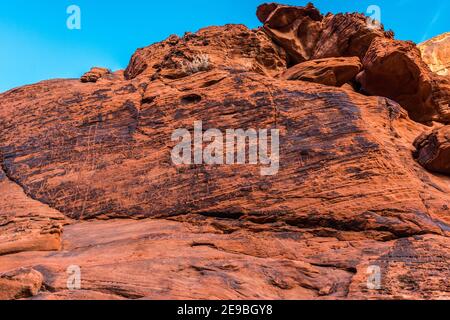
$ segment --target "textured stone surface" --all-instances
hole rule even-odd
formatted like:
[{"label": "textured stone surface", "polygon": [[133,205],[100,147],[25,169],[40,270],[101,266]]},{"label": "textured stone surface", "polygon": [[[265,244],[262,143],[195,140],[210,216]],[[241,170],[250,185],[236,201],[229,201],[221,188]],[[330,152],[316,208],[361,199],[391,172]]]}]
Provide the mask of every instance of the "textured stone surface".
[{"label": "textured stone surface", "polygon": [[[318,10],[311,4],[305,7],[298,7],[286,6],[272,3],[261,5],[258,9],[258,17],[264,24],[262,30],[266,33],[288,53],[288,65],[293,65],[306,61],[334,57],[358,57],[363,61],[364,69],[359,78],[362,88],[365,93],[387,97],[396,101],[408,110],[412,119],[421,122],[439,121],[445,123],[450,123],[450,89],[449,80],[441,78],[429,70],[415,44],[393,39],[393,32],[386,32],[382,25],[376,27],[368,23],[368,18],[361,14],[341,14],[322,16]],[[426,45],[422,46],[422,51],[426,50],[432,53],[424,54],[431,65],[437,59],[443,60],[442,56],[446,56],[446,37],[442,36],[425,50]]]},{"label": "textured stone surface", "polygon": [[338,57],[342,56],[347,57],[356,56],[363,59],[373,40],[379,38],[392,39],[393,35],[392,31],[385,31],[382,25],[375,27],[368,23],[368,18],[362,14],[354,13],[349,14],[345,14],[327,15],[323,21],[323,30],[320,38],[316,45],[312,59],[316,59],[332,57]]},{"label": "textured stone surface", "polygon": [[340,14],[323,16],[311,3],[304,7],[295,7],[271,3],[261,5],[258,9],[257,14],[259,19],[264,25],[262,29],[289,54],[291,65],[308,60],[342,56],[347,57],[356,56],[363,59],[373,39],[380,37],[392,39],[392,32],[385,32],[383,26],[375,28],[369,25],[365,16],[361,14]]},{"label": "textured stone surface", "polygon": [[261,73],[273,76],[286,68],[286,55],[285,51],[272,42],[264,32],[250,30],[242,25],[227,25],[223,27],[211,27],[202,29],[195,33],[187,33],[181,38],[175,35],[171,36],[166,40],[145,48],[137,49],[124,73],[127,79],[132,79],[140,75],[146,75],[152,77],[160,77],[168,79],[174,79],[181,78],[187,75],[186,71],[182,69],[183,64],[191,62],[197,55],[208,55],[210,62],[210,68],[233,68]]},{"label": "textured stone surface", "polygon": [[450,76],[450,33],[446,33],[441,35],[422,43],[418,46],[421,51],[423,59],[430,67],[432,71],[440,75],[445,76]]},{"label": "textured stone surface", "polygon": [[[9,176],[22,185],[28,194],[75,219],[101,217],[164,217],[192,213],[259,221],[275,219],[299,226],[318,225],[362,232],[380,231],[385,236],[408,236],[424,232],[441,233],[439,226],[428,219],[420,192],[427,186],[411,170],[415,163],[411,156],[413,138],[391,130],[391,125],[401,133],[404,126],[415,124],[405,119],[400,107],[382,98],[367,97],[343,90],[302,82],[277,80],[249,72],[213,70],[168,82],[141,77],[134,82],[112,82],[90,87],[72,80],[40,84],[27,88],[36,95],[32,106],[13,92],[3,96],[1,118],[10,125],[10,130],[3,130],[0,148],[5,159],[3,164]],[[171,149],[176,143],[170,140],[174,128],[190,128],[200,118],[205,129],[278,127],[281,131],[281,166],[278,174],[271,177],[262,177],[258,166],[217,166],[200,165],[176,167],[171,163]],[[55,93],[59,98],[60,107],[52,103]],[[442,193],[443,204],[448,195]],[[198,95],[198,100],[186,99]],[[414,183],[416,191],[409,190]],[[382,184],[391,187],[379,189]]]},{"label": "textured stone surface", "polygon": [[264,24],[263,29],[273,40],[286,50],[289,56],[291,65],[310,59],[313,54],[322,31],[322,23],[323,17],[317,9],[311,5],[304,7],[296,7],[273,4],[264,4],[259,7],[257,11],[257,15],[260,21]]},{"label": "textured stone surface", "polygon": [[444,126],[444,127],[437,129],[430,133],[422,134],[414,143],[417,150],[416,155],[417,161],[426,168],[433,171],[446,174],[450,174],[450,126]]},{"label": "textured stone surface", "polygon": [[306,62],[300,63],[284,72],[280,76],[280,78],[288,80],[300,80],[322,84],[332,86],[337,86],[339,87],[354,80],[357,74],[361,71],[362,65],[358,57],[351,57],[347,58],[330,58],[315,60],[311,60]]},{"label": "textured stone surface", "polygon": [[[416,160],[435,153],[428,151],[435,134],[441,150],[446,145],[439,125],[413,145],[418,135],[431,129],[410,119],[409,115],[444,115],[448,82],[427,69],[409,43],[392,41],[392,34],[364,29],[360,15],[318,16],[314,8],[290,8],[271,5],[260,7],[257,15],[279,32],[277,24],[285,25],[291,36],[298,24],[321,24],[320,35],[303,35],[289,45],[260,30],[251,31],[240,25],[207,28],[140,49],[133,56],[127,69],[99,78],[95,83],[76,80],[53,80],[18,88],[0,95],[0,275],[27,266],[42,275],[42,286],[28,294],[16,296],[28,282],[27,278],[1,277],[9,295],[2,299],[24,298],[41,299],[364,299],[430,299],[449,298],[450,176],[427,171]],[[280,129],[280,167],[277,176],[262,176],[258,165],[172,165],[173,131],[180,128],[193,129],[194,121],[203,121],[203,129]],[[299,61],[315,56],[335,55],[365,57],[360,80],[365,92],[346,84],[341,88],[297,80],[289,80],[276,76],[290,71],[296,55]],[[68,266],[80,265],[82,290],[72,291],[67,288]],[[410,91],[400,96],[391,93],[385,86],[395,80],[418,89],[420,96]],[[367,270],[374,266],[381,268],[381,290],[369,290]],[[414,76],[403,73],[396,64],[386,70],[382,66],[392,56]],[[431,162],[444,165],[448,156],[439,154]],[[327,35],[335,44],[313,45]],[[382,96],[366,96],[372,88],[379,89]],[[347,21],[357,19],[360,24]]]}]

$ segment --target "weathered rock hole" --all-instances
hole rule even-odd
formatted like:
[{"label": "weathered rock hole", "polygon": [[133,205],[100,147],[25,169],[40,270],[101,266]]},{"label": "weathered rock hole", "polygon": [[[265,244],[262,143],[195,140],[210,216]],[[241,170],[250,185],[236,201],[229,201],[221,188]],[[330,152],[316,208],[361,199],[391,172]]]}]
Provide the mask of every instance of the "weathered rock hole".
[{"label": "weathered rock hole", "polygon": [[188,94],[190,95],[183,96],[181,99],[182,104],[188,104],[199,103],[202,99],[202,97],[200,95],[196,94]]},{"label": "weathered rock hole", "polygon": [[206,88],[214,85],[219,83],[225,79],[226,78],[219,78],[221,79],[216,79],[205,82],[201,87],[204,88]]},{"label": "weathered rock hole", "polygon": [[150,97],[146,97],[141,100],[141,104],[151,104],[155,101],[156,97],[154,96]]}]

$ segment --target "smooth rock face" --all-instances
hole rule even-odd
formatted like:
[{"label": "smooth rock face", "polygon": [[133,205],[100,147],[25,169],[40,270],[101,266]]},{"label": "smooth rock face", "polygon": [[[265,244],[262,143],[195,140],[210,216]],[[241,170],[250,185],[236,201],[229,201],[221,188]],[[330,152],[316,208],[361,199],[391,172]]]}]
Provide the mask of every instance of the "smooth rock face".
[{"label": "smooth rock face", "polygon": [[444,127],[437,129],[430,133],[421,135],[414,143],[417,150],[416,155],[417,161],[428,170],[446,174],[450,174],[450,126],[444,126]]},{"label": "smooth rock face", "polygon": [[[137,50],[126,70],[108,74],[94,82],[74,80],[53,80],[15,89],[0,95],[0,275],[0,284],[6,293],[1,299],[377,299],[449,299],[450,176],[427,171],[413,157],[430,170],[448,164],[448,137],[442,125],[413,144],[418,135],[431,129],[409,118],[408,113],[444,115],[448,82],[430,72],[409,45],[392,40],[390,33],[374,35],[360,25],[337,23],[335,28],[322,28],[332,22],[356,18],[362,21],[359,15],[322,16],[311,6],[303,8],[269,5],[260,7],[257,15],[288,39],[300,24],[321,24],[320,36],[313,33],[294,39],[292,47],[261,30],[252,31],[240,25],[207,28]],[[171,139],[176,128],[192,132],[195,121],[202,121],[204,133],[209,129],[280,129],[280,165],[275,175],[265,176],[260,173],[264,165],[174,165],[170,154],[178,142]],[[336,45],[347,38],[349,47],[334,50],[345,57],[300,63],[292,68],[293,58],[310,60],[321,47],[320,55],[332,54],[325,42],[315,47],[325,29]],[[381,91],[384,96],[366,96],[370,88],[388,90],[380,81],[397,81],[419,89],[421,98],[408,91],[405,96],[391,96],[403,104],[390,100],[390,91]],[[390,55],[416,72],[412,78],[393,67],[390,75],[384,75],[381,61],[390,61]],[[68,266],[80,265],[82,290],[67,289]],[[379,291],[368,287],[368,272],[378,266],[381,276]],[[362,66],[357,60],[365,53],[360,78],[366,93],[348,84]],[[320,83],[296,80],[295,73],[305,67]],[[25,265],[43,276],[21,276],[13,275]],[[439,102],[439,112],[436,103],[420,103],[423,96]],[[336,80],[325,77],[331,69]],[[406,102],[417,100],[415,110]],[[283,33],[277,28],[281,25],[291,32]]]},{"label": "smooth rock face", "polygon": [[422,122],[437,121],[446,123],[450,122],[450,89],[449,80],[433,74],[421,58],[420,53],[413,42],[396,41],[384,38],[376,38],[372,43],[370,48],[363,60],[363,72],[357,77],[363,90],[370,95],[380,95],[393,99],[407,109],[411,118],[416,121]]},{"label": "smooth rock face", "polygon": [[450,33],[446,33],[441,35],[427,41],[419,45],[418,46],[422,54],[423,60],[428,64],[432,71],[440,75],[445,76],[450,76]]},{"label": "smooth rock face", "polygon": [[287,80],[300,80],[317,83],[325,85],[341,87],[341,86],[354,80],[357,74],[361,71],[362,65],[360,59],[357,57],[351,57],[347,58],[331,58],[315,60],[311,60],[306,62],[300,63],[281,74],[280,78]]}]

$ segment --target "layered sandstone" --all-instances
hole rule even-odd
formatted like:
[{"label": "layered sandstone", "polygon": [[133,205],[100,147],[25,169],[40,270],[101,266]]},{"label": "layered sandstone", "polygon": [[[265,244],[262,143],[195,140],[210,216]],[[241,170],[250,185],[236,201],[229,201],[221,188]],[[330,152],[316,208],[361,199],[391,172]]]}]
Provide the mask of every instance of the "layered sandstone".
[{"label": "layered sandstone", "polygon": [[[8,289],[6,298],[63,299],[338,299],[430,299],[449,298],[450,178],[443,169],[449,162],[447,128],[441,124],[432,129],[419,122],[445,121],[448,83],[430,72],[411,44],[392,40],[392,33],[366,27],[363,15],[351,14],[322,16],[312,5],[302,8],[272,4],[259,7],[258,14],[265,27],[252,31],[241,25],[206,28],[180,37],[175,36],[135,52],[126,70],[97,76],[96,68],[79,80],[50,80],[0,94],[0,191],[1,234],[0,239],[0,285]],[[191,131],[197,121],[202,121],[203,129],[280,129],[280,167],[276,175],[261,176],[261,165],[173,165],[170,152],[176,144],[171,138],[175,129],[185,128]],[[81,266],[82,291],[67,289],[68,266]],[[368,270],[374,266],[380,267],[382,282],[378,291],[368,288]],[[390,91],[397,81],[408,87],[400,94]]]},{"label": "layered sandstone", "polygon": [[4,171],[0,169],[0,238],[0,255],[15,253],[25,251],[46,251],[59,250],[61,247],[61,237],[62,227],[68,220],[64,215],[45,204],[36,200],[31,196],[26,194],[17,182],[8,178]]},{"label": "layered sandstone", "polygon": [[327,85],[340,87],[347,83],[353,82],[358,73],[361,71],[362,67],[361,60],[357,57],[350,57],[346,58],[331,58],[312,60],[298,64],[290,68],[281,74],[280,77],[287,80],[300,80]]},{"label": "layered sandstone", "polygon": [[423,59],[430,67],[432,71],[440,75],[445,76],[450,76],[450,33],[446,33],[441,35],[422,43],[418,46],[422,54]]}]

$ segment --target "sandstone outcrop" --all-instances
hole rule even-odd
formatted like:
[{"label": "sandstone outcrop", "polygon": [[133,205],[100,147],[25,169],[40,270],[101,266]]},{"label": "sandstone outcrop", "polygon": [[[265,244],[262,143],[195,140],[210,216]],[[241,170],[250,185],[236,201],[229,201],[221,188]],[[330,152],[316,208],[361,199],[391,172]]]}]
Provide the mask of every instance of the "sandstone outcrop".
[{"label": "sandstone outcrop", "polygon": [[272,42],[264,32],[251,30],[242,25],[227,25],[223,27],[211,27],[200,30],[196,33],[187,33],[181,38],[175,35],[162,42],[137,50],[124,73],[127,80],[135,79],[139,75],[146,75],[150,77],[161,77],[167,79],[175,79],[184,77],[189,74],[184,70],[183,65],[191,63],[199,56],[207,55],[210,66],[206,69],[219,68],[236,68],[242,70],[253,71],[267,75],[275,75],[286,68],[286,55],[285,51]]},{"label": "sandstone outcrop", "polygon": [[375,26],[367,22],[368,18],[361,14],[339,14],[322,16],[318,10],[310,3],[305,7],[293,7],[271,3],[262,5],[258,9],[258,18],[264,25],[261,29],[268,34],[274,42],[280,45],[288,54],[288,65],[292,66],[305,61],[335,57],[358,57],[363,61],[364,69],[359,78],[363,92],[372,95],[384,96],[394,100],[407,109],[412,119],[424,123],[435,121],[450,123],[450,87],[447,80],[442,78],[431,72],[426,64],[422,61],[420,52],[414,43],[393,40],[393,32],[384,30],[383,25]]},{"label": "sandstone outcrop", "polygon": [[68,220],[64,215],[57,211],[25,194],[22,188],[16,183],[8,178],[2,169],[0,170],[0,256],[2,255],[26,251],[46,251],[59,250],[61,247],[61,237],[62,227]]},{"label": "sandstone outcrop", "polygon": [[413,42],[396,41],[384,38],[377,38],[372,43],[369,50],[363,60],[363,72],[358,76],[358,80],[361,84],[362,90],[368,94],[384,96],[392,99],[398,102],[408,111],[411,118],[416,121],[423,122],[438,121],[446,123],[450,122],[450,109],[449,105],[450,97],[450,87],[447,79],[442,78],[432,73],[428,67],[421,59],[420,53]]},{"label": "sandstone outcrop", "polygon": [[440,75],[445,76],[450,76],[450,33],[445,33],[418,45],[422,55],[423,60],[428,64],[432,71]]},{"label": "sandstone outcrop", "polygon": [[91,70],[84,74],[80,79],[81,82],[86,83],[90,82],[94,83],[98,81],[101,78],[110,75],[111,73],[109,69],[97,67],[93,67],[95,68],[91,68]]},{"label": "sandstone outcrop", "polygon": [[323,16],[311,3],[304,7],[294,7],[272,3],[262,5],[258,8],[257,15],[260,21],[264,24],[263,29],[273,40],[286,50],[289,55],[291,64],[296,64],[307,60],[334,57],[347,57],[356,56],[363,59],[373,39],[377,37],[386,37],[390,39],[394,36],[391,32],[385,32],[382,26],[375,28],[367,23],[367,17],[361,14],[340,14]]},{"label": "sandstone outcrop", "polygon": [[450,126],[444,126],[430,133],[419,136],[414,143],[417,150],[416,155],[417,161],[426,168],[431,171],[447,174],[450,174]]},{"label": "sandstone outcrop", "polygon": [[[270,4],[258,8],[258,16],[265,24],[263,29],[250,30],[240,24],[208,28],[179,37],[175,36],[136,51],[125,71],[118,71],[88,83],[77,80],[51,80],[0,93],[0,275],[0,286],[6,287],[4,299],[378,299],[450,299],[448,262],[450,258],[450,178],[444,168],[448,165],[448,129],[437,123],[432,133],[417,137],[431,129],[418,121],[444,120],[448,83],[427,68],[412,44],[395,41],[390,33],[365,27],[361,14],[321,15],[312,5],[302,8]],[[278,129],[280,133],[279,167],[276,175],[261,175],[262,165],[174,164],[170,155],[177,142],[170,139],[177,128],[193,131],[194,122],[202,121],[202,131],[236,129]],[[80,266],[82,291],[67,289],[68,266]],[[368,288],[368,269],[379,267],[381,280],[379,289]],[[25,266],[35,271],[31,277],[13,277],[8,274]],[[408,86],[401,95],[389,90],[401,84]],[[33,289],[21,294],[32,278]],[[361,87],[352,83],[357,72]]]},{"label": "sandstone outcrop", "polygon": [[305,7],[296,7],[273,4],[265,4],[260,6],[257,11],[257,15],[260,21],[264,24],[263,29],[273,40],[286,50],[289,55],[290,63],[294,64],[308,60],[312,57],[322,30],[322,23],[323,17],[317,9],[313,5],[309,4]]},{"label": "sandstone outcrop", "polygon": [[[39,84],[23,89],[35,94],[33,105],[19,97],[24,93],[11,92],[3,95],[1,117],[11,128],[3,132],[0,148],[5,159],[3,164],[8,175],[25,189],[27,194],[74,219],[103,217],[168,217],[192,213],[251,221],[274,220],[303,228],[318,224],[320,228],[335,227],[339,230],[367,232],[373,237],[390,238],[409,236],[426,232],[441,234],[441,227],[426,217],[429,209],[424,206],[420,193],[427,186],[407,168],[416,165],[410,150],[398,151],[414,142],[393,130],[403,131],[402,126],[414,126],[405,117],[399,106],[383,98],[367,97],[344,90],[304,82],[277,80],[247,71],[212,70],[169,82],[141,77],[130,83],[113,81],[92,87],[70,80]],[[202,119],[204,130],[210,129],[280,127],[280,172],[272,177],[260,176],[260,166],[218,166],[196,165],[177,167],[172,164],[170,150],[177,144],[169,139],[174,129],[191,128],[197,119]],[[60,106],[50,103],[57,94]],[[373,128],[367,123],[376,123],[384,129]],[[444,206],[448,195],[439,196]],[[389,185],[391,189],[380,188],[380,183]],[[378,197],[392,200],[378,203]],[[20,115],[27,115],[28,121],[24,122]],[[414,184],[416,192],[408,191]],[[325,177],[336,176],[336,180]]]},{"label": "sandstone outcrop", "polygon": [[361,60],[357,57],[350,57],[348,58],[329,58],[316,60],[312,60],[295,65],[280,75],[280,78],[288,80],[300,80],[327,85],[340,87],[354,80],[357,74],[361,71],[362,67]]}]

